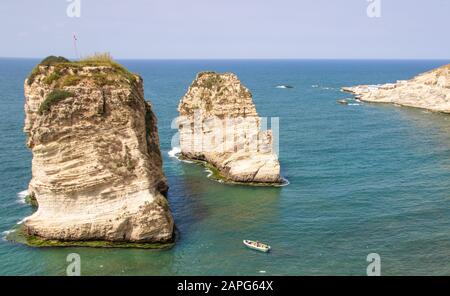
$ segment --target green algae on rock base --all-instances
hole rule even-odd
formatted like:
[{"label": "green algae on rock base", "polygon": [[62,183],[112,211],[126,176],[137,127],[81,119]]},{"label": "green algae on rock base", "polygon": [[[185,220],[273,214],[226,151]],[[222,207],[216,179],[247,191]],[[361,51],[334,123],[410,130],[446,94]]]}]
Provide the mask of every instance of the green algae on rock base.
[{"label": "green algae on rock base", "polygon": [[207,177],[210,179],[222,183],[233,185],[243,185],[247,186],[266,187],[283,187],[289,184],[289,183],[286,179],[282,179],[282,182],[278,183],[269,183],[247,182],[240,182],[231,180],[222,175],[218,169],[215,166],[204,160],[198,159],[194,159],[187,157],[180,153],[177,156],[180,161],[187,161],[195,163],[193,164],[201,165],[212,173]]},{"label": "green algae on rock base", "polygon": [[[102,248],[130,248],[143,249],[164,250],[172,248],[175,244],[177,236],[177,232],[175,228],[172,240],[166,243],[143,243],[123,242],[101,241],[67,241],[49,240],[33,235],[27,234],[22,224],[20,224],[9,231],[5,238],[6,240],[26,245],[30,247],[42,248],[53,247],[63,248],[66,247],[79,247]],[[25,198],[25,202],[35,210],[38,208],[38,203],[35,197],[31,195],[27,195]]]},{"label": "green algae on rock base", "polygon": [[22,224],[15,228],[16,229],[11,230],[5,238],[9,241],[18,243],[33,247],[41,248],[52,247],[56,247],[60,248],[69,247],[78,247],[101,248],[127,248],[146,249],[163,250],[172,248],[175,244],[176,236],[176,230],[174,233],[173,238],[170,242],[164,243],[142,243],[126,242],[98,241],[93,240],[87,241],[67,241],[49,240],[33,235],[27,234]]},{"label": "green algae on rock base", "polygon": [[25,203],[26,203],[30,205],[35,209],[39,208],[38,207],[38,203],[36,199],[33,195],[26,195],[24,199]]}]

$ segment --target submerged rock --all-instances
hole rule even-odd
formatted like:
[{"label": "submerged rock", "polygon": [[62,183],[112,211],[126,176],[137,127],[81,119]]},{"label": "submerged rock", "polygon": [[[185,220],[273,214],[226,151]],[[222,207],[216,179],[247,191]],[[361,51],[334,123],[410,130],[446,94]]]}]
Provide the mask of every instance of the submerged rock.
[{"label": "submerged rock", "polygon": [[344,99],[339,99],[341,100],[337,100],[337,104],[338,103],[342,105],[349,105],[349,104],[348,100]]},{"label": "submerged rock", "polygon": [[203,72],[198,75],[181,101],[178,108],[180,114],[179,125],[181,155],[186,158],[205,161],[214,166],[222,178],[230,181],[246,183],[277,184],[282,182],[280,175],[280,167],[277,155],[273,151],[271,130],[261,131],[261,120],[258,116],[249,90],[241,84],[236,75],[230,73],[220,74],[213,72]]},{"label": "submerged rock", "polygon": [[28,137],[27,145],[32,150],[32,179],[29,185],[29,192],[36,200],[39,209],[24,221],[24,230],[29,235],[47,240],[81,241],[136,242],[142,243],[169,242],[173,239],[174,224],[165,195],[168,188],[162,165],[156,118],[149,103],[144,100],[143,83],[141,78],[112,61],[69,62],[60,59],[37,66],[25,83],[25,131]]},{"label": "submerged rock", "polygon": [[438,112],[450,113],[450,64],[437,69],[421,74],[410,80],[404,80],[382,85],[363,85],[352,87],[345,87],[341,90],[352,93],[359,99],[367,102],[390,103],[396,104],[402,106],[406,106],[427,109]]}]

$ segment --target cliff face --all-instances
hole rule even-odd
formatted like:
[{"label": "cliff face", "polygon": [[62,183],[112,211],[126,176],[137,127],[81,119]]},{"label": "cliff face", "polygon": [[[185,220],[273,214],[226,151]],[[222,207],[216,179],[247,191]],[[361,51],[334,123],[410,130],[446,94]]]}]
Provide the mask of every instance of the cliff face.
[{"label": "cliff face", "polygon": [[46,239],[69,241],[98,240],[124,242],[167,242],[172,239],[174,224],[166,199],[167,183],[163,172],[156,120],[151,105],[144,100],[142,79],[114,63],[73,63],[64,62],[51,65],[38,65],[25,83],[25,109],[26,117],[24,130],[28,136],[27,144],[33,153],[32,168],[32,179],[29,185],[29,192],[38,201],[38,211],[24,221],[26,233]]},{"label": "cliff face", "polygon": [[237,182],[252,183],[281,183],[279,160],[272,148],[272,131],[260,131],[261,123],[252,100],[252,96],[249,90],[241,84],[236,75],[230,73],[222,74],[211,72],[199,73],[180,103],[178,108],[180,115],[179,126],[181,154],[185,157],[191,159],[203,160],[213,165],[225,179]]},{"label": "cliff face", "polygon": [[433,111],[450,113],[450,64],[428,72],[406,81],[398,81],[394,83],[382,85],[364,85],[352,87],[346,87],[342,90],[353,94],[362,101],[385,103],[392,103],[400,105],[428,109]]}]

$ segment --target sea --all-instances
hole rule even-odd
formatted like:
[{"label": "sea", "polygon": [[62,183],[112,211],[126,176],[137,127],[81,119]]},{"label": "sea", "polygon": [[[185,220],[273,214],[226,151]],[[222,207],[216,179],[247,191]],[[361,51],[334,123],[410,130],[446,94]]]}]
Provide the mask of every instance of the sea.
[{"label": "sea", "polygon": [[[34,248],[6,240],[6,235],[34,210],[23,201],[31,175],[31,154],[25,145],[27,136],[23,133],[24,117],[23,81],[39,59],[2,59],[0,63],[0,234],[0,275],[65,275],[68,266],[67,255],[74,253],[81,255],[81,275],[366,275],[373,256],[378,256],[381,275],[450,275],[450,115],[429,112],[425,110],[382,104],[371,104],[351,100],[351,95],[340,91],[343,86],[386,83],[409,78],[450,62],[438,60],[121,60],[121,64],[144,77],[145,96],[152,104],[157,116],[165,171],[170,187],[168,198],[177,228],[177,241],[173,248],[165,250],[86,248]],[[176,147],[172,147],[171,140],[177,131],[171,127],[180,100],[199,71],[233,72],[252,93],[259,116],[279,119],[279,157],[283,176],[290,184],[275,188],[223,184],[210,179],[205,168],[196,164],[181,162],[175,157]],[[262,253],[246,248],[241,242],[245,239],[258,240],[271,245],[271,253]],[[337,104],[340,99],[349,99],[350,105]]]}]

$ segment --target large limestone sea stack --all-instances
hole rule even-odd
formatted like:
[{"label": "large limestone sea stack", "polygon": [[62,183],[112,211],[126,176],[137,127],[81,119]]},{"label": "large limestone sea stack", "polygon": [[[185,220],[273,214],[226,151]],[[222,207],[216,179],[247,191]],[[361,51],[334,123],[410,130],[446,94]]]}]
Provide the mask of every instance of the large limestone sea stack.
[{"label": "large limestone sea stack", "polygon": [[163,172],[156,118],[151,106],[144,98],[142,79],[109,59],[94,59],[78,62],[70,62],[62,58],[51,57],[45,60],[35,68],[25,83],[25,131],[28,136],[27,144],[33,153],[32,168],[32,179],[29,185],[29,194],[38,202],[38,210],[24,221],[24,230],[29,236],[45,240],[54,240],[66,242],[92,241],[146,243],[162,243],[171,242],[173,238],[174,224],[165,196],[168,186]]},{"label": "large limestone sea stack", "polygon": [[359,99],[366,102],[383,103],[391,103],[403,106],[413,107],[426,109],[437,112],[450,113],[450,64],[422,74],[421,74],[410,80],[397,81],[396,83],[392,83],[381,85],[363,85],[352,87],[345,87],[341,90],[352,93]]},{"label": "large limestone sea stack", "polygon": [[198,74],[179,104],[178,110],[180,114],[179,127],[181,155],[185,158],[203,161],[210,165],[221,178],[233,182],[269,185],[281,184],[282,180],[280,173],[280,166],[277,155],[274,153],[271,130],[261,131],[261,119],[259,118],[249,90],[241,84],[237,76],[231,73],[220,74],[213,72],[203,72]]}]

